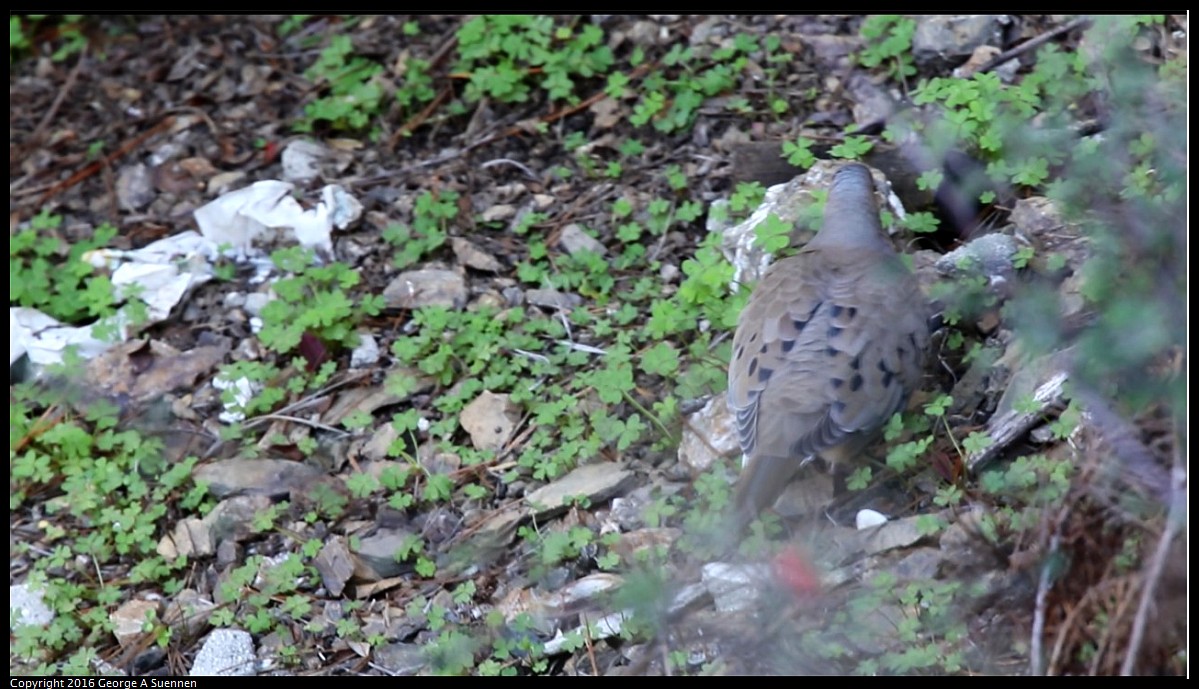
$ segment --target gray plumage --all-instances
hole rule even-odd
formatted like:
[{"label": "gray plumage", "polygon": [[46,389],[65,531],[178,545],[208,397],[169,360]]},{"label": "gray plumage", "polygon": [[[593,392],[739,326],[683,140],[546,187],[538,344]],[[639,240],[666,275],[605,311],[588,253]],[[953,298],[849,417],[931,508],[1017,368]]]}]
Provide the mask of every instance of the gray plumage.
[{"label": "gray plumage", "polygon": [[805,460],[818,455],[833,465],[858,455],[894,413],[901,410],[921,379],[928,338],[928,307],[916,281],[881,229],[870,170],[859,164],[848,164],[836,172],[827,200],[821,230],[798,254],[773,263],[754,290],[738,321],[729,373],[729,404],[735,415],[745,463],[734,497],[736,511],[745,523],[772,505]]}]

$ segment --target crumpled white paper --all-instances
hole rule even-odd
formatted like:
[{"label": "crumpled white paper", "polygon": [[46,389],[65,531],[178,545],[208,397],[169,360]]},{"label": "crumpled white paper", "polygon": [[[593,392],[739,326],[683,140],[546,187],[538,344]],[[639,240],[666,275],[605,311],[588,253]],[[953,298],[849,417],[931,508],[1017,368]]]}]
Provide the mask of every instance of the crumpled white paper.
[{"label": "crumpled white paper", "polygon": [[[321,191],[321,201],[306,211],[292,195],[294,184],[276,180],[265,180],[222,195],[193,212],[200,232],[189,230],[132,251],[105,249],[89,252],[83,258],[99,269],[109,270],[118,300],[126,299],[135,288],[140,299],[148,305],[148,324],[163,321],[192,288],[212,279],[212,264],[227,246],[233,258],[252,261],[262,270],[267,269],[254,242],[265,235],[288,229],[300,244],[332,256],[331,230],[346,228],[361,216],[362,205],[339,185],[326,185]],[[67,326],[34,308],[10,307],[10,366],[27,352],[34,365],[61,363],[64,348],[75,345],[83,358],[92,358],[116,343],[99,339],[94,332],[99,325]],[[131,320],[123,307],[105,326],[115,326],[121,340],[128,338]]]},{"label": "crumpled white paper", "polygon": [[362,205],[338,185],[327,185],[322,189],[320,202],[312,209],[304,210],[292,195],[294,184],[276,180],[264,180],[241,189],[229,192],[197,209],[194,214],[201,233],[217,245],[229,245],[241,255],[245,255],[253,242],[273,229],[291,228],[297,241],[303,246],[320,250],[327,256],[332,254],[331,234],[333,227],[344,229],[361,215]]},{"label": "crumpled white paper", "polygon": [[[69,346],[75,345],[80,356],[90,359],[107,350],[113,343],[97,338],[93,331],[99,324],[82,327],[67,326],[36,309],[25,307],[10,307],[10,366],[27,353],[31,362],[40,366],[61,363],[63,359],[63,351]],[[120,329],[122,340],[125,335],[124,328]]]}]

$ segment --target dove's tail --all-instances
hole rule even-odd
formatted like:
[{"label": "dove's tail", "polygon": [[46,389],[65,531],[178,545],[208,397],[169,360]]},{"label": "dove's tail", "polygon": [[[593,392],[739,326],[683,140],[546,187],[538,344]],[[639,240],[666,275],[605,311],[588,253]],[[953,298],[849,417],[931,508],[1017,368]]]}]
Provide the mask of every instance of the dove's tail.
[{"label": "dove's tail", "polygon": [[734,494],[734,513],[736,521],[736,531],[739,533],[763,511],[773,505],[803,463],[801,459],[792,457],[756,456],[748,462],[740,476]]}]

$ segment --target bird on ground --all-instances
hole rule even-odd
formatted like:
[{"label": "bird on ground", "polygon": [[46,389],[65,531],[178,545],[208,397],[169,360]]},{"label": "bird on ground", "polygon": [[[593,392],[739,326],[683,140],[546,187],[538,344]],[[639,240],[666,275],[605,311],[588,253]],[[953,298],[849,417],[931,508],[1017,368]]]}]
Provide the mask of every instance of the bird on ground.
[{"label": "bird on ground", "polygon": [[884,233],[879,218],[872,175],[867,167],[853,162],[837,170],[828,195],[820,232],[794,255],[772,263],[754,289],[737,323],[729,371],[728,404],[735,415],[744,467],[735,491],[734,507],[741,529],[773,504],[803,464],[819,456],[832,466],[855,458],[869,445],[893,414],[902,410],[921,380],[929,334],[929,308],[916,279]]}]

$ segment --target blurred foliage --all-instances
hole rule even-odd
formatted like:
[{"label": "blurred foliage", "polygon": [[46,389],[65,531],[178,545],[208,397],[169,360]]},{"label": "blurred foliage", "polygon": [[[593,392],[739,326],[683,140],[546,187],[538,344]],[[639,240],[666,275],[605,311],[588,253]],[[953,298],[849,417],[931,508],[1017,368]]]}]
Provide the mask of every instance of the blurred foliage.
[{"label": "blurred foliage", "polygon": [[[1170,402],[1179,411],[1185,406],[1185,378],[1160,367],[1174,351],[1184,351],[1186,339],[1186,120],[1186,65],[1171,60],[1157,65],[1134,51],[1131,44],[1140,31],[1150,31],[1136,17],[1097,17],[1083,42],[1087,66],[1075,78],[1089,86],[1105,128],[1098,136],[1060,138],[1055,148],[1061,158],[1055,180],[1046,190],[1069,221],[1077,224],[1089,241],[1090,256],[1082,268],[1082,294],[1095,316],[1080,332],[1068,333],[1061,327],[1056,300],[1046,302],[1044,292],[1032,289],[1012,306],[1026,340],[1041,350],[1076,343],[1075,371],[1080,382],[1118,398],[1132,412],[1156,401]],[[1067,113],[1076,96],[1073,88],[1051,90],[1050,97],[1060,99],[1049,111]]]}]

